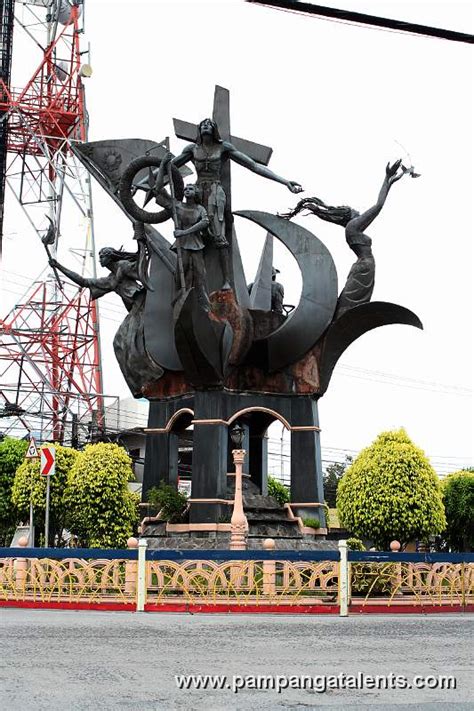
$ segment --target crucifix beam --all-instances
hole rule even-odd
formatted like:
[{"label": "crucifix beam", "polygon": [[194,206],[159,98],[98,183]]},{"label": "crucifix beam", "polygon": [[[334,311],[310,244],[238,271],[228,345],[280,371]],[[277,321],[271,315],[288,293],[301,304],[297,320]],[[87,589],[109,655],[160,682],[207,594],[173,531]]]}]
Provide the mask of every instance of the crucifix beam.
[{"label": "crucifix beam", "polygon": [[[234,145],[237,150],[244,153],[260,164],[268,165],[273,151],[271,147],[256,143],[252,141],[234,136],[230,136],[230,142]],[[174,118],[173,121],[175,133],[178,138],[191,142],[195,142],[198,131],[198,125],[179,119]]]},{"label": "crucifix beam", "polygon": [[[221,165],[220,176],[220,182],[226,195],[225,217],[226,235],[229,247],[225,249],[225,254],[218,255],[216,250],[210,250],[205,255],[208,281],[211,290],[222,284],[222,257],[228,260],[228,275],[238,301],[242,306],[249,307],[250,303],[246,282],[235,233],[231,203],[231,161],[225,159]],[[230,141],[236,149],[244,153],[256,162],[266,166],[269,162],[272,152],[272,148],[244,139],[239,138],[231,135],[230,120],[230,99],[229,90],[216,85],[215,89],[212,116],[218,127],[220,135],[223,141]],[[198,136],[198,125],[178,119],[173,119],[175,132],[177,137],[195,143]]]},{"label": "crucifix beam", "polygon": [[[228,90],[216,85],[214,105],[213,117],[217,124],[223,140],[228,140],[234,145],[236,149],[244,153],[257,162],[266,166],[269,162],[273,151],[273,148],[231,135],[230,134],[230,119],[228,113],[228,98],[226,102],[224,93],[228,95]],[[193,123],[174,118],[173,121],[175,133],[177,137],[194,143],[198,134],[198,125]]]}]

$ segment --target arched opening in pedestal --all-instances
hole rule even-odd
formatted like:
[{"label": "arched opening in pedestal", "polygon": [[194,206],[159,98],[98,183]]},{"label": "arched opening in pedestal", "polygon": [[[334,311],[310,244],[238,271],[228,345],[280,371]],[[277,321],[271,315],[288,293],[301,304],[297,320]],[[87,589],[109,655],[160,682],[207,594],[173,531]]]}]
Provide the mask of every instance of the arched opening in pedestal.
[{"label": "arched opening in pedestal", "polygon": [[173,416],[168,424],[169,429],[168,446],[169,472],[169,483],[174,484],[177,488],[189,497],[192,489],[192,460],[194,428],[192,422],[194,415],[192,411],[187,409],[178,412]]},{"label": "arched opening in pedestal", "polygon": [[242,447],[246,452],[245,460],[242,471],[249,476],[244,486],[247,491],[264,496],[268,495],[269,449],[268,429],[275,422],[279,422],[286,430],[290,431],[289,423],[278,413],[267,408],[250,407],[237,413],[229,420],[228,431],[228,466],[232,467],[232,445],[230,434],[233,426],[238,422],[244,429],[244,435]]}]

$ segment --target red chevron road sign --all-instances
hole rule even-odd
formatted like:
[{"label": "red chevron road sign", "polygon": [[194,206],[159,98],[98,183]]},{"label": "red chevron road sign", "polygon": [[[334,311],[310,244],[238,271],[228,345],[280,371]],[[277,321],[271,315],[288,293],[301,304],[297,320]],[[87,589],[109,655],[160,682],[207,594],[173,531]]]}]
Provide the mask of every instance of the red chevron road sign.
[{"label": "red chevron road sign", "polygon": [[41,475],[46,476],[50,476],[54,475],[55,471],[56,452],[54,447],[50,447],[41,449],[41,460],[40,471]]}]

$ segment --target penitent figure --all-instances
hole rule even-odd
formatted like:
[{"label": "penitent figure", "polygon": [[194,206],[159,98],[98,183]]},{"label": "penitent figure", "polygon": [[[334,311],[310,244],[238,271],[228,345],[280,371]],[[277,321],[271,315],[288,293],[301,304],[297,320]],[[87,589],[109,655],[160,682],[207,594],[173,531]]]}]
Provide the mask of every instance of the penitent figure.
[{"label": "penitent figure", "polygon": [[[235,148],[231,142],[221,140],[217,125],[212,119],[208,118],[200,122],[195,143],[189,144],[183,149],[182,153],[173,159],[172,164],[178,168],[189,162],[193,162],[197,175],[197,182],[202,194],[202,201],[209,217],[209,233],[216,248],[228,248],[228,242],[226,236],[225,214],[227,198],[221,179],[222,165],[229,159],[247,168],[258,175],[283,184],[293,193],[302,192],[302,188],[298,183],[284,179]],[[228,266],[223,262],[224,278],[227,287],[229,282]]]},{"label": "penitent figure", "polygon": [[178,252],[178,243],[181,249],[181,255],[186,289],[196,287],[198,302],[207,310],[211,309],[206,286],[206,272],[203,251],[204,247],[203,234],[209,226],[209,221],[206,210],[198,204],[199,188],[192,184],[187,184],[184,189],[185,202],[178,202],[176,206],[176,213],[178,226],[174,231],[176,242],[171,248]]},{"label": "penitent figure", "polygon": [[203,238],[209,227],[209,219],[206,211],[200,203],[200,191],[198,185],[188,184],[184,187],[184,201],[174,200],[163,188],[167,167],[172,157],[169,153],[162,161],[156,178],[155,189],[157,194],[156,201],[174,215],[176,221],[174,233],[176,241],[171,248],[178,253],[178,270],[176,276],[178,290],[182,285],[180,281],[180,259],[184,275],[184,285],[187,289],[196,288],[197,301],[205,310],[210,311],[210,305],[206,283],[206,271],[203,253],[205,245]]},{"label": "penitent figure", "polygon": [[[120,296],[128,312],[114,338],[114,351],[125,379],[135,397],[142,394],[142,388],[146,383],[163,375],[163,370],[151,357],[146,350],[144,336],[144,310],[146,287],[139,282],[139,252],[131,253],[109,247],[99,250],[99,259],[101,266],[107,268],[110,272],[106,277],[87,278],[65,267],[54,259],[50,259],[50,265],[60,271],[69,279],[82,288],[89,288],[93,300],[115,291]],[[135,224],[135,237],[141,240],[143,233],[143,225]]]},{"label": "penitent figure", "polygon": [[347,244],[358,258],[351,268],[345,285],[338,299],[337,306],[334,318],[338,317],[349,309],[370,301],[373,292],[375,273],[375,262],[372,251],[372,240],[364,231],[373,221],[381,211],[384,205],[391,186],[406,174],[401,167],[401,159],[391,165],[387,163],[385,177],[376,204],[361,214],[349,206],[341,206],[335,207],[326,205],[321,199],[315,197],[302,199],[293,210],[283,216],[289,219],[306,209],[323,220],[345,227],[345,232]]}]

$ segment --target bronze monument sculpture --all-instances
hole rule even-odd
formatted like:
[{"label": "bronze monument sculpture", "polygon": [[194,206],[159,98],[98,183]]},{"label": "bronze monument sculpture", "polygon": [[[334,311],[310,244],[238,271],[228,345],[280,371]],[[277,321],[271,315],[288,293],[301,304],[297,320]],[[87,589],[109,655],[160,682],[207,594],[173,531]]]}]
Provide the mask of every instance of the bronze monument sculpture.
[{"label": "bronze monument sculpture", "polygon": [[[281,178],[267,167],[272,150],[266,146],[230,135],[229,91],[216,86],[213,117],[196,124],[174,119],[176,136],[190,142],[175,158],[170,154],[168,138],[160,143],[138,139],[103,141],[75,146],[76,154],[134,223],[138,249],[134,255],[113,250],[101,252],[101,263],[112,272],[107,278],[84,280],[55,262],[55,266],[76,283],[89,287],[96,297],[113,290],[121,295],[129,312],[115,339],[115,351],[132,394],[150,400],[150,409],[143,492],[163,481],[176,485],[178,473],[177,433],[194,424],[190,523],[212,526],[218,522],[225,507],[230,451],[229,429],[237,422],[244,427],[244,448],[248,453],[246,468],[254,491],[263,496],[267,493],[267,456],[265,434],[272,421],[279,420],[291,433],[291,497],[293,512],[303,517],[317,514],[324,528],[323,490],[317,402],[327,389],[334,366],[345,349],[362,334],[381,325],[401,323],[423,328],[417,316],[401,305],[371,301],[375,268],[370,239],[364,232],[381,210],[391,187],[405,172],[399,161],[388,166],[377,204],[361,215],[350,208],[331,208],[318,198],[304,198],[286,217],[250,209],[233,213],[230,168],[232,160],[259,175],[285,185],[293,194],[303,191],[298,183]],[[357,257],[344,288],[338,293],[336,269],[327,247],[311,232],[289,219],[304,209],[345,228],[347,242]],[[283,306],[283,286],[276,281],[272,239],[279,239],[295,257],[302,275],[301,301],[294,307]],[[249,219],[268,233],[258,272],[249,290],[245,281],[234,218],[238,216],[241,231]],[[173,219],[175,242],[174,246],[152,226]],[[190,173],[187,163],[195,167],[196,183],[185,187],[183,178]],[[136,201],[141,194],[145,197],[143,207]]]},{"label": "bronze monument sculpture", "polygon": [[346,310],[370,301],[373,292],[375,276],[375,262],[372,251],[372,240],[363,232],[371,224],[383,208],[391,186],[407,172],[402,165],[401,160],[397,160],[393,165],[387,164],[384,180],[378,198],[377,203],[362,214],[347,206],[334,207],[328,206],[321,200],[317,198],[307,198],[300,200],[296,207],[284,216],[290,219],[305,209],[326,221],[345,227],[346,242],[357,257],[357,261],[353,264],[346,281],[344,288],[339,296],[334,318],[338,317]]}]

